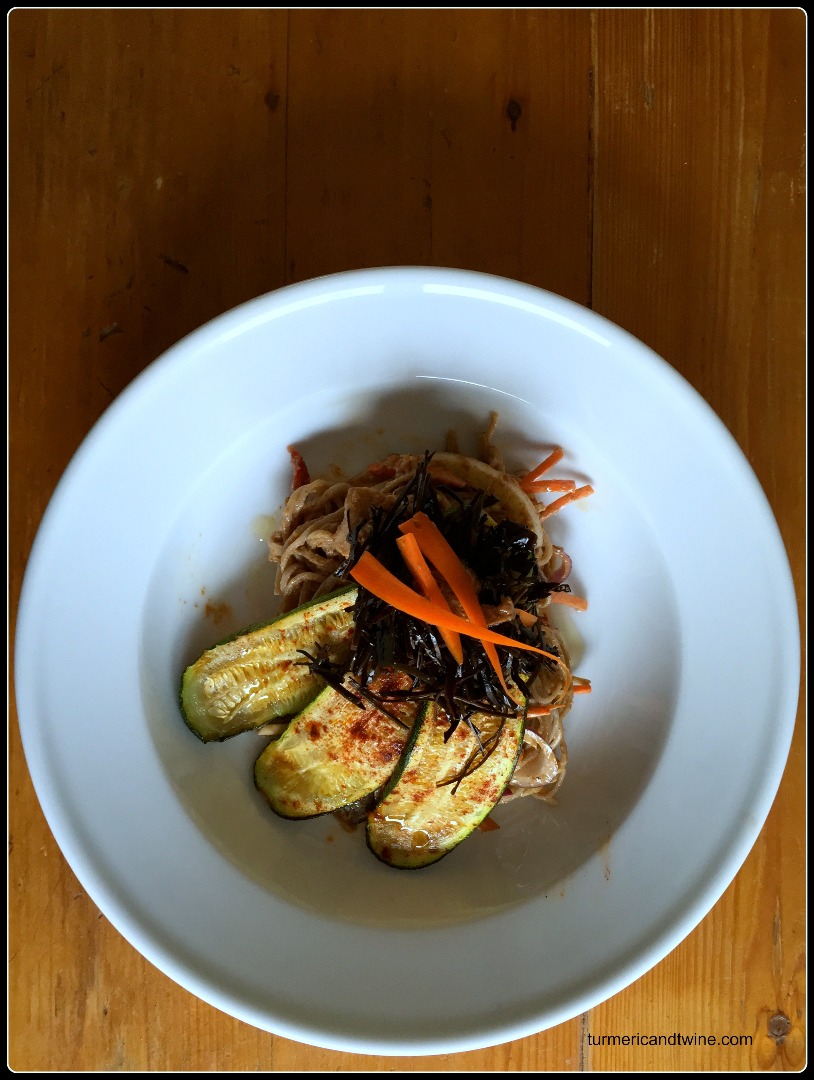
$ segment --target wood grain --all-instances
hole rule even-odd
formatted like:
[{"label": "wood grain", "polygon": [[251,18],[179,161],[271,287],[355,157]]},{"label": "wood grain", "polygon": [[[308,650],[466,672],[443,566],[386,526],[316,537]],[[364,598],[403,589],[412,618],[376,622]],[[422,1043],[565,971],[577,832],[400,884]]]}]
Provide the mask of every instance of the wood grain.
[{"label": "wood grain", "polygon": [[[663,354],[717,410],[745,452],[763,485],[783,533],[802,605],[804,590],[804,245],[805,17],[800,11],[74,11],[17,9],[10,16],[10,613],[13,626],[24,568],[38,523],[64,467],[106,405],[160,352],[196,326],[233,305],[288,282],[359,266],[408,263],[461,266],[520,278],[591,305]],[[800,1069],[805,1059],[804,744],[802,714],[778,798],[752,854],[713,911],[673,953],[638,982],[591,1012],[539,1035],[483,1051],[421,1059],[364,1057],[311,1048],[252,1029],[193,998],[146,962],[101,916],[63,860],[38,807],[21,750],[12,694],[9,748],[9,1064],[16,1070],[441,1071]],[[599,1045],[601,1035],[751,1035],[751,1047]]]},{"label": "wood grain", "polygon": [[[601,12],[597,37],[593,307],[639,336],[673,364],[717,411],[744,451],[761,482],[778,519],[801,598],[804,585],[803,499],[804,301],[804,97],[800,75],[805,61],[802,12]],[[588,1060],[596,1069],[799,1069],[804,1064],[804,873],[802,809],[804,794],[803,705],[782,789],[768,822],[741,873],[707,919],[664,963],[637,984],[636,1031],[752,1035],[750,1052],[741,1047],[594,1047]],[[591,1029],[604,1033],[631,1031],[622,994],[592,1011]],[[789,1030],[782,1044],[770,1036],[769,1024],[779,1013],[789,1018]]]}]

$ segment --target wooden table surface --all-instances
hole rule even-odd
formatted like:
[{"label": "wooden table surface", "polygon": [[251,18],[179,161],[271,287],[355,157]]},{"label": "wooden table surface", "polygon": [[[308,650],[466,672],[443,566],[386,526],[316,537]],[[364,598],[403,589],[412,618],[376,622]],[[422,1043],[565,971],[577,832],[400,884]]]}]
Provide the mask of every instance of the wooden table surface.
[{"label": "wooden table surface", "polygon": [[[801,599],[804,585],[804,189],[805,17],[800,10],[680,11],[74,11],[17,9],[10,15],[10,615],[13,628],[24,566],[42,513],[68,460],[110,401],[157,355],[196,326],[243,301],[294,280],[377,264],[449,265],[509,276],[561,293],[616,321],[663,355],[716,409],[750,460],[778,519]],[[802,714],[778,797],[759,839],[735,880],[702,924],[654,970],[604,1004],[547,1032],[492,1049],[423,1059],[366,1057],[311,1048],[254,1029],[203,1004],[152,967],[106,922],[67,866],[43,819],[27,771],[12,706],[10,729],[10,839],[9,1062],[16,1070],[672,1070],[799,1069],[804,1063],[804,756]],[[751,1046],[596,1046],[588,1036],[636,1033],[750,1035]]]}]

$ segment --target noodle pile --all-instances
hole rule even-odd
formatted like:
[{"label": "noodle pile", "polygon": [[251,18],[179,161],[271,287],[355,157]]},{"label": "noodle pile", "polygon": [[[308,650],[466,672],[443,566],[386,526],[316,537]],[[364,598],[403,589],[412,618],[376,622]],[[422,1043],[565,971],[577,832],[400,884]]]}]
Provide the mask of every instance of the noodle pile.
[{"label": "noodle pile", "polygon": [[[393,454],[350,479],[310,479],[303,469],[303,483],[292,492],[283,509],[281,525],[269,538],[269,557],[278,567],[276,590],[282,599],[283,612],[337,589],[349,581],[342,576],[351,551],[351,538],[365,528],[375,507],[387,512],[414,477],[421,458],[411,455]],[[570,659],[562,638],[545,614],[550,598],[537,602],[535,609],[547,639],[558,651],[564,665],[542,670],[531,686],[522,753],[502,800],[509,801],[528,795],[554,804],[569,761],[562,721],[572,705],[574,690]],[[518,522],[533,529],[537,537],[536,558],[545,581],[563,583],[571,570],[571,561],[562,549],[554,545],[539,519],[545,508],[524,497],[525,514],[534,513],[535,520]],[[489,426],[482,436],[478,460],[503,473],[507,482],[518,491],[517,477],[506,474],[500,454],[491,441],[498,415],[492,414]],[[444,466],[431,461],[428,469],[443,503],[445,483],[452,479],[460,490],[461,479],[450,476]],[[515,610],[484,608],[490,627],[515,618]],[[492,518],[518,516],[509,514],[503,501],[488,512]],[[458,453],[454,438],[448,438],[448,447]]]}]

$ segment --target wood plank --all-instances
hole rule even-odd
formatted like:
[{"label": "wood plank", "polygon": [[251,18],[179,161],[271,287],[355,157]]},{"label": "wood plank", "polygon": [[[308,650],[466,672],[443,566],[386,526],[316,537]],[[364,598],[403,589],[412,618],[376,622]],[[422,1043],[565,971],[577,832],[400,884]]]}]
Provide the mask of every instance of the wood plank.
[{"label": "wood plank", "polygon": [[[284,104],[287,16],[281,12],[154,11],[16,11],[10,17],[10,352],[9,402],[12,486],[11,605],[13,615],[34,531],[61,472],[95,420],[123,387],[168,345],[224,309],[283,283],[284,257]],[[153,969],[100,916],[63,860],[44,822],[25,767],[17,725],[12,720],[10,744],[9,935],[9,1063],[20,1070],[144,1069],[188,1061],[200,1004]]]},{"label": "wood plank", "polygon": [[385,13],[378,11],[302,10],[291,13],[288,80],[287,279],[300,280],[344,270],[381,265],[426,264],[431,260],[430,219],[426,204],[431,144],[429,66],[426,51],[426,15],[408,12]]},{"label": "wood plank", "polygon": [[[110,400],[164,348],[218,312],[285,282],[370,264],[431,263],[509,274],[593,305],[663,353],[717,409],[751,460],[776,513],[803,597],[804,177],[805,16],[795,11],[204,11],[17,11],[10,16],[10,591],[12,623],[26,558],[41,514],[67,461]],[[18,1070],[166,1071],[513,1071],[599,1069],[799,1068],[804,1059],[803,728],[799,724],[790,762],[768,824],[734,884],[699,928],[654,971],[604,1005],[549,1032],[487,1050],[425,1059],[367,1057],[323,1051],[260,1032],[200,1002],[147,963],[97,911],[59,853],[34,796],[13,718],[9,751],[9,1064]],[[594,1047],[588,1035],[672,1032],[753,1035],[751,1049]],[[769,1032],[780,1011],[790,1019],[785,1037]]]},{"label": "wood plank", "polygon": [[[804,557],[804,238],[805,24],[803,12],[783,11],[599,12],[597,26],[595,221],[593,307],[643,339],[678,369],[718,412],[748,456],[776,513],[802,597]],[[804,803],[803,708],[789,762],[775,807],[743,870],[707,919],[667,960],[626,992],[592,1011],[587,1034],[748,1035],[752,1047],[587,1046],[585,1055],[592,1069],[799,1069],[804,1061],[804,868],[801,827]]]},{"label": "wood plank", "polygon": [[590,218],[591,28],[589,12],[480,11],[465,13],[448,12],[438,20],[432,43],[434,61],[432,194],[433,260],[437,264],[479,270],[519,279],[587,304],[590,296]]},{"label": "wood plank", "polygon": [[[55,11],[48,13],[18,10],[11,16],[10,166],[15,178],[10,197],[10,299],[16,313],[10,327],[10,400],[27,423],[13,426],[12,452],[22,473],[16,509],[27,521],[26,534],[14,557],[24,559],[51,490],[92,422],[147,364],[186,333],[234,305],[282,284],[284,243],[284,103],[271,108],[265,98],[285,88],[286,15],[254,12],[236,21],[226,12]],[[44,487],[35,480],[47,470],[51,482]]]},{"label": "wood plank", "polygon": [[[590,20],[587,12],[354,12],[325,10],[292,12],[290,42],[288,180],[288,275],[294,280],[361,266],[392,264],[446,265],[518,277],[586,303],[589,286],[588,184],[590,173]],[[364,56],[364,63],[348,64],[348,56]],[[511,103],[520,109],[514,121],[508,116]]]}]

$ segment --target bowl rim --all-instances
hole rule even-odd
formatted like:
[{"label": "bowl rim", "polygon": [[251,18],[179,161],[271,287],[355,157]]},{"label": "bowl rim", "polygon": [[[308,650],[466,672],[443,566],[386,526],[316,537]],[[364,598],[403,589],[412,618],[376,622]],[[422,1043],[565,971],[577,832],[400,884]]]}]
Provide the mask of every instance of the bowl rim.
[{"label": "bowl rim", "polygon": [[110,425],[172,365],[193,364],[195,351],[202,345],[237,331],[242,324],[271,310],[329,291],[363,289],[383,281],[411,287],[431,278],[472,291],[480,289],[530,303],[543,301],[628,348],[659,370],[693,400],[738,460],[782,559],[773,569],[785,583],[779,600],[793,666],[794,702],[787,693],[783,734],[771,750],[766,778],[751,821],[742,823],[726,859],[706,885],[650,943],[592,988],[574,995],[558,1010],[551,1010],[543,1029],[534,1018],[506,1026],[483,1037],[440,1037],[436,1040],[372,1039],[366,1040],[285,1020],[273,1029],[280,1035],[322,1047],[349,1052],[386,1055],[429,1055],[477,1049],[533,1034],[578,1015],[622,990],[662,960],[701,922],[733,880],[761,832],[780,786],[793,735],[799,691],[800,647],[799,617],[791,572],[780,532],[767,499],[741,448],[703,397],[666,361],[633,335],[588,307],[535,286],[492,275],[449,268],[413,266],[388,266],[328,274],[276,289],[236,306],[197,328],[157,357],[124,389],[89,430],[61,476],[38,527],[25,570],[16,618],[14,654],[16,672],[23,673],[15,681],[20,729],[25,756],[40,805],[64,858],[111,923],[152,963],[202,1000],[261,1029],[270,1030],[267,1016],[258,1016],[249,1002],[241,1002],[227,994],[212,994],[212,988],[178,962],[174,953],[135,926],[125,898],[117,896],[97,874],[92,860],[66,829],[57,803],[42,782],[46,766],[27,719],[32,707],[26,687],[30,664],[25,651],[33,630],[30,600],[52,529],[56,529],[60,509],[83,465]]}]

